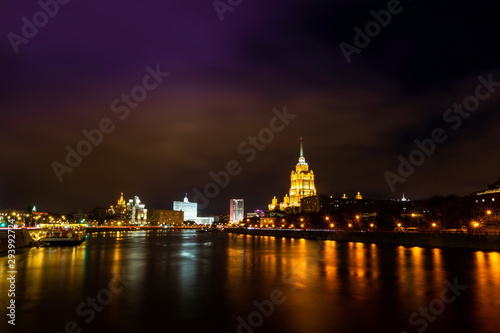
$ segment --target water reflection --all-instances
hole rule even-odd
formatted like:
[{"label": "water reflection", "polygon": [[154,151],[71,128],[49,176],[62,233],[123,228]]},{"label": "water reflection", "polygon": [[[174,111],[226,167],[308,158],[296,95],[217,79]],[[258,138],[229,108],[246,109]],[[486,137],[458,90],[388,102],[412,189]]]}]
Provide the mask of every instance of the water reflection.
[{"label": "water reflection", "polygon": [[477,317],[486,319],[480,323],[485,329],[489,328],[492,332],[500,328],[500,320],[497,320],[497,326],[489,325],[487,319],[492,317],[495,318],[499,318],[500,302],[500,291],[499,287],[500,267],[500,253],[496,252],[485,252],[479,251],[475,253],[475,266],[476,268],[474,272],[475,281],[474,302],[474,308],[477,312]]},{"label": "water reflection", "polygon": [[[468,286],[467,290],[454,302],[427,328],[426,332],[437,332],[453,328],[453,332],[485,332],[497,330],[500,325],[498,315],[500,307],[500,253],[397,246],[227,234],[215,234],[135,232],[90,234],[87,242],[78,247],[29,249],[20,251],[17,257],[18,316],[27,319],[19,324],[20,331],[62,331],[67,320],[75,320],[84,331],[104,332],[111,326],[115,332],[136,332],[155,328],[159,319],[165,323],[165,329],[176,331],[237,332],[239,323],[238,318],[247,322],[250,315],[259,309],[256,304],[268,304],[273,292],[279,291],[285,301],[273,306],[272,315],[264,316],[260,326],[253,328],[255,333],[262,332],[402,331],[417,332],[409,323],[409,316],[439,297],[447,281],[455,279]],[[116,274],[124,272],[131,277],[122,292],[114,293],[112,301],[88,324],[74,311],[80,303],[106,289]],[[0,260],[0,275],[5,276],[7,269],[7,258],[3,256]],[[8,289],[8,281],[1,279],[0,292],[4,296]],[[0,306],[7,306],[7,297],[1,297]]]}]

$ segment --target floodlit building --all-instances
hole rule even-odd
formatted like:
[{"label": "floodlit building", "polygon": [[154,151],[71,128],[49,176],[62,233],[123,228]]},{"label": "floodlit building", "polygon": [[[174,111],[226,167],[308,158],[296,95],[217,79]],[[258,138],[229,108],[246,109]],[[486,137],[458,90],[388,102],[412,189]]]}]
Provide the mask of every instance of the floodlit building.
[{"label": "floodlit building", "polygon": [[178,211],[183,211],[184,213],[184,220],[187,221],[193,221],[193,219],[197,218],[198,212],[198,204],[195,202],[189,202],[189,201],[188,197],[187,192],[183,201],[174,201],[173,204],[173,210]]},{"label": "floodlit building", "polygon": [[304,155],[303,142],[301,137],[300,142],[300,152],[299,161],[295,168],[291,173],[290,180],[291,178],[291,184],[289,194],[286,194],[282,202],[278,204],[278,200],[276,196],[273,198],[271,203],[268,207],[270,211],[277,210],[275,209],[285,210],[289,208],[300,208],[302,198],[316,195],[316,191],[314,179],[314,172],[308,168],[309,166],[305,159]]},{"label": "floodlit building", "polygon": [[495,222],[500,221],[500,178],[494,183],[489,185],[487,189],[482,190],[471,193],[469,197],[473,204],[475,209],[475,213],[479,216],[484,216],[486,220],[490,221],[494,220]]},{"label": "floodlit building", "polygon": [[244,200],[242,199],[230,199],[230,223],[237,223],[244,220]]},{"label": "floodlit building", "polygon": [[475,201],[475,203],[495,206],[499,204],[500,202],[500,178],[494,183],[489,185],[487,189],[479,191],[473,192],[472,195]]},{"label": "floodlit building", "polygon": [[145,209],[145,204],[141,202],[141,201],[138,196],[134,196],[134,198],[129,200],[129,201],[126,205],[127,215],[131,216],[130,217],[130,223],[131,225],[142,224],[146,224],[147,222],[147,209]]},{"label": "floodlit building", "polygon": [[109,210],[110,214],[117,215],[125,215],[126,213],[127,207],[126,202],[124,199],[123,193],[122,191],[120,197],[118,200],[116,205],[115,206],[111,205]]},{"label": "floodlit building", "polygon": [[110,220],[108,221],[113,224],[115,223],[119,223],[124,225],[128,223],[127,221],[130,220],[130,215],[128,211],[127,213],[127,204],[124,198],[123,192],[121,192],[120,197],[117,201],[116,205],[111,205],[106,214],[107,214],[106,218]]},{"label": "floodlit building", "polygon": [[186,193],[184,201],[174,201],[173,206],[173,211],[180,211],[184,212],[184,222],[190,221],[194,222],[200,225],[212,224],[214,221],[214,217],[198,217],[198,204],[195,202],[189,202],[188,196]]}]

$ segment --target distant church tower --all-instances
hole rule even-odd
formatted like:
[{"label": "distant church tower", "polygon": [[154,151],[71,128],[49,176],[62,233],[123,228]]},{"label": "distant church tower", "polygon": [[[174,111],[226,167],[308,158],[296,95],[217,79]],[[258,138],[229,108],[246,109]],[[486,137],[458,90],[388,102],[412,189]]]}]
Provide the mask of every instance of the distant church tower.
[{"label": "distant church tower", "polygon": [[272,202],[269,206],[269,210],[274,210],[278,208],[282,210],[295,207],[300,207],[300,202],[302,198],[316,195],[316,190],[314,180],[314,172],[310,170],[304,156],[304,151],[302,138],[300,138],[300,154],[299,161],[295,168],[295,170],[291,172],[291,184],[289,194],[285,195],[283,202],[278,205],[276,196],[273,198]]}]

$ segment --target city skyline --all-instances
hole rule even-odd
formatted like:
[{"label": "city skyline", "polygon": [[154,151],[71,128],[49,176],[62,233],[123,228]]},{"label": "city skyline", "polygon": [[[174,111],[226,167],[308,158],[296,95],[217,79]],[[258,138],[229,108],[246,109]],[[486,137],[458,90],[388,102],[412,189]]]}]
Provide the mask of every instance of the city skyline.
[{"label": "city skyline", "polygon": [[[9,14],[0,23],[2,38],[0,51],[5,67],[2,83],[0,134],[2,157],[0,168],[0,209],[23,209],[35,203],[43,211],[85,211],[111,204],[120,192],[137,195],[150,207],[169,207],[171,200],[180,200],[187,191],[191,199],[220,173],[230,168],[233,173],[227,186],[210,189],[216,194],[203,209],[204,215],[226,211],[229,198],[244,198],[248,210],[265,209],[274,195],[281,199],[289,190],[289,172],[296,164],[298,138],[303,136],[307,145],[306,158],[315,171],[318,194],[354,196],[359,191],[365,198],[398,199],[403,193],[413,200],[439,195],[465,195],[484,188],[498,179],[498,108],[500,104],[498,50],[495,11],[473,4],[445,1],[438,4],[405,1],[389,9],[389,2],[350,1],[305,3],[301,1],[245,2],[223,13],[211,3],[186,2],[119,5],[113,2],[89,4],[73,2],[63,5],[43,24],[33,25],[34,14],[45,10],[37,3],[6,2]],[[402,159],[419,165],[400,167]],[[30,23],[37,31],[28,33]]]},{"label": "city skyline", "polygon": [[[172,201],[167,205],[152,207],[155,209],[172,209],[175,211],[185,211],[180,205],[193,205],[198,206],[199,201],[189,201],[189,194],[185,193],[183,201],[178,201],[175,197],[172,205]],[[329,193],[318,193],[312,196],[329,196],[338,199],[351,199],[362,200],[363,197],[360,191],[348,191],[349,194],[344,193],[340,195],[335,194],[334,196]],[[305,159],[303,144],[303,137],[300,138],[299,162],[296,167],[300,168],[307,167],[303,170],[307,174],[311,172]],[[458,195],[464,197],[469,196],[473,197],[478,194],[482,194],[492,192],[486,188],[497,186],[500,181],[500,177],[492,184],[488,184],[471,192],[464,195]],[[292,171],[291,181],[289,189],[295,192],[303,191],[303,183],[296,183],[298,174]],[[231,203],[230,208],[225,211],[224,209],[217,211],[212,211],[210,215],[226,214],[232,216],[231,210],[233,201],[242,201],[246,199],[230,199]],[[285,210],[289,207],[283,208],[283,203],[279,204],[275,195],[272,201],[276,205],[270,204],[267,211],[279,210]],[[380,200],[408,201],[413,199],[406,198],[403,191],[401,198],[394,197],[388,198],[364,198],[371,200],[375,199]],[[121,205],[125,206],[124,193],[120,191],[120,196],[118,200],[118,206],[110,206],[111,209],[115,209]],[[130,205],[137,200],[140,204],[140,201],[137,195],[131,195],[132,199],[128,200]],[[77,211],[66,210],[59,211],[59,213],[83,213],[81,209]],[[253,208],[247,211],[243,210],[244,214],[262,210],[259,208]],[[94,209],[103,209],[108,204],[106,203],[93,207]],[[436,195],[424,198],[418,198],[415,200],[425,200],[439,195]],[[194,208],[194,212],[200,213],[203,209]],[[12,209],[12,207],[0,207],[0,210]],[[188,214],[186,219],[193,220],[193,216]],[[36,205],[29,205],[27,211],[31,211],[31,207],[36,207]],[[22,208],[15,208],[13,210],[22,211]],[[300,201],[297,201],[297,207],[300,208]],[[314,189],[314,177],[313,175],[312,185]],[[288,197],[288,193],[285,193],[285,201]],[[145,203],[141,204],[144,208]],[[56,211],[51,212],[56,214]],[[90,212],[92,208],[87,211]],[[309,196],[305,195],[304,198]]]}]

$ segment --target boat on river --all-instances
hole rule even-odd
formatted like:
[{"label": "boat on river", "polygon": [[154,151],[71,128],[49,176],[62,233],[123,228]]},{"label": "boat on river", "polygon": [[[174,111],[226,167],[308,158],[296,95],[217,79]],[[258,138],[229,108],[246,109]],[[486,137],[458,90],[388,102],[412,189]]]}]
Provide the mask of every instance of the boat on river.
[{"label": "boat on river", "polygon": [[38,242],[41,246],[47,245],[50,246],[65,246],[78,245],[82,243],[85,239],[86,234],[85,225],[79,224],[50,224],[43,227],[42,228],[41,236]]},{"label": "boat on river", "polygon": [[218,232],[222,231],[220,229],[213,227],[211,228],[202,228],[198,230],[195,231],[198,233],[205,233]]}]

